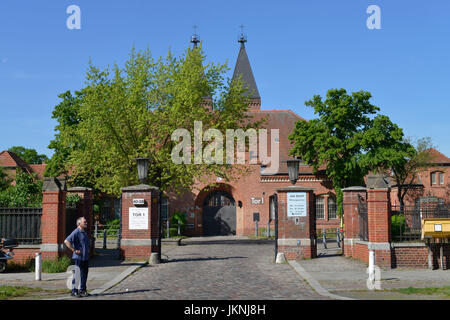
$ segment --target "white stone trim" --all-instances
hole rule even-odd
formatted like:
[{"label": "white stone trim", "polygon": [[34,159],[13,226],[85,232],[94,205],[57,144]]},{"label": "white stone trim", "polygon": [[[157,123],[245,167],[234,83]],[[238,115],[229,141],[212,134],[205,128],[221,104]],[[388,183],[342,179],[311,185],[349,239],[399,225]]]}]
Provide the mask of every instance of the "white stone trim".
[{"label": "white stone trim", "polygon": [[40,247],[41,251],[49,252],[53,252],[64,251],[65,247],[65,245],[63,244],[41,244]]},{"label": "white stone trim", "polygon": [[120,245],[123,246],[157,246],[158,244],[158,238],[144,239],[123,239],[123,237],[120,241]]},{"label": "white stone trim", "polygon": [[396,248],[399,247],[424,247],[428,246],[424,243],[392,243],[392,247]]},{"label": "white stone trim", "polygon": [[301,238],[297,239],[291,238],[281,238],[280,240],[279,238],[277,244],[281,246],[299,246],[298,241],[300,241],[300,246],[311,246],[311,239],[307,238]]},{"label": "white stone trim", "polygon": [[[357,243],[355,244],[360,244],[367,245],[369,251],[370,250],[391,250],[392,246],[390,242],[381,243],[369,242],[360,240],[355,242]],[[344,244],[345,246],[345,243]]]}]

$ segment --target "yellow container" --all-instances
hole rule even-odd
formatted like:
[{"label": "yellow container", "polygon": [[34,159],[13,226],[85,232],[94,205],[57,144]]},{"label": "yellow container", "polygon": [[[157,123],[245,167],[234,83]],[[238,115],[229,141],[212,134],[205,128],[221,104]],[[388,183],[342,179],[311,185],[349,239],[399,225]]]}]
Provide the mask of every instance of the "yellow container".
[{"label": "yellow container", "polygon": [[425,238],[450,238],[450,218],[434,218],[430,219],[422,219],[422,240]]}]

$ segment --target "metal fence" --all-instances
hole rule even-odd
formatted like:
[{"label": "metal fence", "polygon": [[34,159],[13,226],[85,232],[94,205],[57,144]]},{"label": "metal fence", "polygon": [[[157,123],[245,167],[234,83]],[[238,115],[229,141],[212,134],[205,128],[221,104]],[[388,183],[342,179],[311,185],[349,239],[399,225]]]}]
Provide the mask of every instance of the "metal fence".
[{"label": "metal fence", "polygon": [[368,222],[368,206],[366,200],[359,196],[358,201],[358,205],[359,225],[359,236],[361,240],[365,241],[369,241]]},{"label": "metal fence", "polygon": [[439,218],[450,218],[450,205],[443,203],[421,203],[423,204],[412,206],[406,206],[401,210],[395,210],[395,207],[392,208],[392,239],[396,242],[415,241],[421,239],[422,225],[422,219]]},{"label": "metal fence", "polygon": [[41,233],[41,226],[42,208],[0,208],[0,238],[15,238],[19,244],[39,244],[42,242]]}]

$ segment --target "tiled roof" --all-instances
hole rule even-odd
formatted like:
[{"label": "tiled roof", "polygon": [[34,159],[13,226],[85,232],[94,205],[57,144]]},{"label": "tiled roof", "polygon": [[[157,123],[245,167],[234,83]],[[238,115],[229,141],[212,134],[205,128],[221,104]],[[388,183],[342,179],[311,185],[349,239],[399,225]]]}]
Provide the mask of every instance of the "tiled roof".
[{"label": "tiled roof", "polygon": [[450,164],[450,158],[449,158],[443,154],[433,148],[431,148],[424,151],[427,152],[432,156],[431,163],[442,164]]},{"label": "tiled roof", "polygon": [[[288,174],[287,165],[285,161],[294,157],[289,155],[289,151],[293,146],[288,137],[294,130],[296,122],[304,119],[290,110],[252,110],[251,113],[255,120],[260,120],[266,117],[267,121],[262,127],[268,130],[268,138],[267,140],[268,144],[267,151],[270,155],[271,146],[270,129],[279,129],[279,160],[280,162],[278,174]],[[300,165],[299,170],[300,173],[308,174],[312,174],[312,167]],[[321,166],[318,170],[325,170],[325,166]]]},{"label": "tiled roof", "polygon": [[27,163],[23,160],[15,153],[10,151],[5,150],[0,153],[0,167],[18,167],[26,172],[31,173],[36,173],[39,178],[43,179],[43,173],[45,170],[46,164],[31,164],[31,165]]}]

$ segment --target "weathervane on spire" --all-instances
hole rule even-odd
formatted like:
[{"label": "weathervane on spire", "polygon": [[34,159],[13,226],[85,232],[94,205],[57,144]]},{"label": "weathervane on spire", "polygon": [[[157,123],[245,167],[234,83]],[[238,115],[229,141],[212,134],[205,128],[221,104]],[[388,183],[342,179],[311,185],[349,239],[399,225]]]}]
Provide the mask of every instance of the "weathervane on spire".
[{"label": "weathervane on spire", "polygon": [[193,47],[194,49],[198,47],[198,43],[200,42],[200,37],[198,36],[196,31],[198,27],[199,26],[195,25],[193,26],[194,32],[194,33],[191,38],[191,41],[189,42],[193,43]]},{"label": "weathervane on spire", "polygon": [[247,37],[244,32],[244,27],[246,27],[242,24],[240,25],[241,31],[238,42],[241,43],[241,47],[244,47],[244,43],[247,42]]}]

